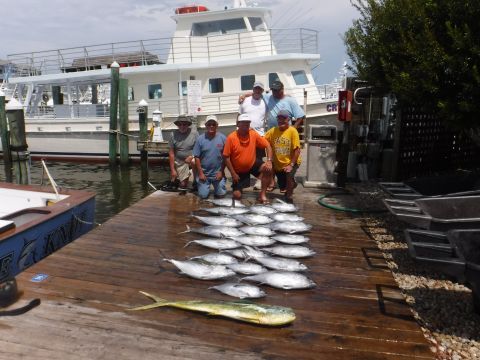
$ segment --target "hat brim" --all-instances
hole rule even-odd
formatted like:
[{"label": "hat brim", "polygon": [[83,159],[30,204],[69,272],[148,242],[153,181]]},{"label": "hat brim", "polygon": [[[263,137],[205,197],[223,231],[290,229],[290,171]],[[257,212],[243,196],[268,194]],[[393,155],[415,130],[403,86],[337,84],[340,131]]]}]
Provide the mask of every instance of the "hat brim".
[{"label": "hat brim", "polygon": [[183,123],[185,122],[189,124],[190,126],[192,123],[193,122],[186,120],[177,120],[173,123],[178,126],[179,123]]}]

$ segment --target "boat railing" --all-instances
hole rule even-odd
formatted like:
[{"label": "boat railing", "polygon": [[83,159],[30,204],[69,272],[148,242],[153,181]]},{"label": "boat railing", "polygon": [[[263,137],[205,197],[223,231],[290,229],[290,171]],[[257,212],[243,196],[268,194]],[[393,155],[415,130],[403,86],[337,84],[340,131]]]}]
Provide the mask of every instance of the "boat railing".
[{"label": "boat railing", "polygon": [[17,71],[13,72],[10,77],[20,77],[106,69],[115,61],[123,67],[181,63],[210,62],[232,59],[242,59],[288,53],[318,54],[318,31],[303,28],[295,29],[275,29],[238,33],[214,35],[203,37],[186,37],[162,38],[112,43],[25,53],[20,53],[8,55],[8,61],[15,65]]}]

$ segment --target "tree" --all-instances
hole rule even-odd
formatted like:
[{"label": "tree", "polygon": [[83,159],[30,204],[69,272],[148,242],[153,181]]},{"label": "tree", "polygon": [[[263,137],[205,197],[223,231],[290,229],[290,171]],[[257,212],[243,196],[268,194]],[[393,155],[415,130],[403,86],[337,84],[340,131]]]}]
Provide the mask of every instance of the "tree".
[{"label": "tree", "polygon": [[480,104],[480,1],[476,0],[351,0],[352,5],[360,12],[360,17],[344,35],[344,40],[353,65],[351,70],[360,78],[383,90],[394,92],[401,104],[423,105],[435,110],[452,126],[458,129],[478,131],[480,124],[479,118]]}]

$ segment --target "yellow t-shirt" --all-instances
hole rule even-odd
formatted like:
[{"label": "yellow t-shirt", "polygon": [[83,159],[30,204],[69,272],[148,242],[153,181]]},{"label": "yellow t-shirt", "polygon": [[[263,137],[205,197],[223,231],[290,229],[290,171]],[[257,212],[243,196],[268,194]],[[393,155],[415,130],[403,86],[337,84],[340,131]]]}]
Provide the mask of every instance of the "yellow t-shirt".
[{"label": "yellow t-shirt", "polygon": [[[271,145],[273,152],[273,166],[275,171],[280,171],[291,163],[293,153],[295,149],[300,147],[300,142],[299,135],[297,129],[290,125],[284,132],[280,131],[278,127],[271,128],[265,135],[265,139],[267,139]],[[297,160],[297,164],[300,165],[301,161],[300,156]]]}]

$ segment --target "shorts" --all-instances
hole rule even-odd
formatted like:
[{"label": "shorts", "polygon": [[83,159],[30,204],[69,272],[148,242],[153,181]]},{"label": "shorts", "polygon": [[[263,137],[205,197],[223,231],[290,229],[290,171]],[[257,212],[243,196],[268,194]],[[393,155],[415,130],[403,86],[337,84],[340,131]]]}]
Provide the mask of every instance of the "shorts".
[{"label": "shorts", "polygon": [[295,164],[291,172],[290,173],[286,173],[282,170],[283,171],[275,171],[275,174],[277,178],[277,182],[280,189],[286,189],[287,183],[287,178],[294,178],[299,166],[298,164]]},{"label": "shorts", "polygon": [[188,164],[183,161],[179,161],[175,160],[175,169],[177,173],[177,178],[181,181],[187,180],[190,176],[190,168],[189,164]]},{"label": "shorts", "polygon": [[256,162],[259,162],[257,161],[263,162],[263,159],[266,155],[266,149],[262,149],[258,148],[256,150]]},{"label": "shorts", "polygon": [[256,160],[249,172],[243,173],[238,173],[238,174],[240,178],[238,183],[233,183],[232,185],[232,189],[235,190],[241,190],[244,188],[250,187],[250,176],[251,174],[257,178],[260,174],[260,168],[263,164],[263,161],[261,160],[256,159]]},{"label": "shorts", "polygon": [[222,180],[217,180],[214,178],[207,178],[205,182],[200,181],[197,176],[196,180],[198,189],[198,194],[200,198],[204,199],[208,198],[210,191],[210,185],[212,185],[214,189],[214,195],[217,196],[224,196],[226,193],[226,179],[224,178],[220,179]]}]

